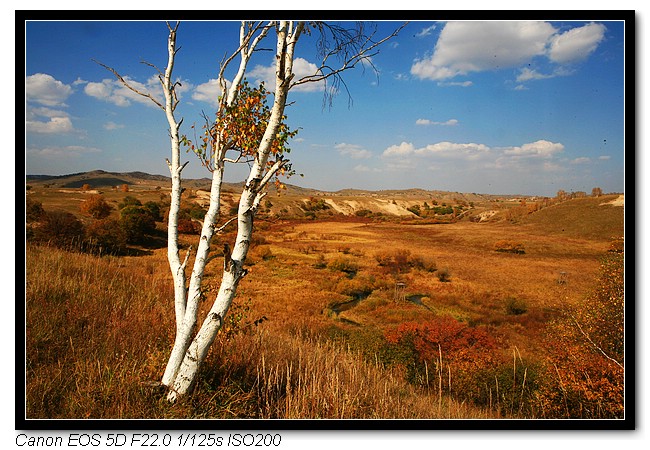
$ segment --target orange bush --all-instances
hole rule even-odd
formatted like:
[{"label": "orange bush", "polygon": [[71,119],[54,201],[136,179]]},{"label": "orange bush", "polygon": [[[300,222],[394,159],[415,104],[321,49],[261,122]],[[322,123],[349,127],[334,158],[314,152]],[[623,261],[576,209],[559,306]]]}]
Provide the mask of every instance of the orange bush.
[{"label": "orange bush", "polygon": [[540,392],[540,409],[546,417],[595,418],[622,418],[624,414],[624,353],[625,349],[624,334],[624,259],[622,254],[613,254],[603,261],[598,286],[579,307],[567,310],[562,318],[551,325],[547,337],[549,382]]},{"label": "orange bush", "polygon": [[101,195],[95,194],[90,196],[85,200],[81,202],[80,209],[83,214],[91,216],[96,219],[101,219],[105,218],[109,216],[112,208]]}]

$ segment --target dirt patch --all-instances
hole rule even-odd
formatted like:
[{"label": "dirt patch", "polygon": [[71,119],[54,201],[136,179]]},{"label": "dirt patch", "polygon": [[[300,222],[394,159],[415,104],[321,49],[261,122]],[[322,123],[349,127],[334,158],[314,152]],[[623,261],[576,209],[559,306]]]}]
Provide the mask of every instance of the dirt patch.
[{"label": "dirt patch", "polygon": [[599,204],[602,206],[604,205],[608,205],[624,207],[624,194],[621,194],[615,199],[611,201]]}]

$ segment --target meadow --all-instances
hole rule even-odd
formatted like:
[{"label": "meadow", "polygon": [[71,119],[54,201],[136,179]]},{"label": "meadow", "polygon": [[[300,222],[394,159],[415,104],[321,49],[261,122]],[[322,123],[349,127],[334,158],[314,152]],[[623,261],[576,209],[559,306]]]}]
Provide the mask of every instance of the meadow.
[{"label": "meadow", "polygon": [[[26,246],[25,336],[26,418],[442,418],[465,419],[525,418],[624,418],[623,273],[623,207],[606,204],[619,196],[571,198],[507,221],[505,213],[521,203],[504,202],[493,221],[451,220],[371,214],[343,215],[327,207],[299,210],[304,198],[274,197],[256,222],[256,236],[247,262],[249,273],[242,281],[225,327],[221,331],[202,370],[201,381],[190,399],[171,405],[158,384],[174,339],[173,289],[161,236],[122,256],[101,254],[27,238]],[[79,189],[58,190],[36,186],[27,195],[41,203],[44,210],[66,209],[88,225],[93,220],[80,213],[79,205],[89,194]],[[114,208],[128,195],[151,201],[164,200],[159,190],[132,189],[129,193],[108,190],[102,194]],[[217,257],[207,266],[204,313],[218,287],[222,258]],[[232,230],[226,230],[214,247],[232,238]],[[197,238],[191,233],[182,236],[186,247]],[[472,208],[494,208],[493,201]],[[201,199],[189,192],[188,204]],[[156,224],[159,233],[164,233],[163,221]]]}]

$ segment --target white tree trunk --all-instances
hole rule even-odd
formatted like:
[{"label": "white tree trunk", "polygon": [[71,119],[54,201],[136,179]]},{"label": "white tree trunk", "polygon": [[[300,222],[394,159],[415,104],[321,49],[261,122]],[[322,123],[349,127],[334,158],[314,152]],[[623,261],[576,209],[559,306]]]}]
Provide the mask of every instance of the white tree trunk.
[{"label": "white tree trunk", "polygon": [[[228,149],[220,148],[217,143],[210,195],[209,208],[204,218],[202,230],[197,250],[188,292],[186,306],[182,312],[182,316],[177,316],[177,332],[175,342],[162,379],[164,385],[171,387],[177,377],[184,359],[194,351],[190,348],[198,317],[198,309],[202,294],[201,289],[205,268],[208,262],[212,240],[220,210],[221,188],[223,179],[225,155]],[[232,106],[238,87],[244,77],[248,62],[256,46],[269,30],[270,25],[263,27],[258,35],[253,39],[254,33],[259,27],[246,30],[246,24],[242,23],[240,29],[240,45],[238,52],[241,57],[240,65],[227,94],[223,93],[226,100],[220,107]],[[224,279],[213,308],[222,319],[234,297],[236,286],[232,290],[232,295],[228,300],[224,300],[224,295],[221,291],[230,292],[224,269]],[[220,84],[225,90],[226,84],[223,74],[224,65],[220,74]],[[218,304],[226,304],[225,308],[218,308]],[[221,321],[216,330],[221,327]],[[210,344],[215,339],[213,335]],[[199,338],[198,334],[195,339]]]},{"label": "white tree trunk", "polygon": [[295,44],[302,30],[303,24],[299,23],[294,31],[292,22],[281,22],[278,28],[277,37],[278,41],[276,57],[276,79],[275,98],[268,124],[258,150],[246,184],[240,199],[238,211],[238,232],[231,255],[227,246],[224,253],[224,267],[222,280],[218,294],[200,329],[188,349],[169,392],[168,398],[171,402],[193,390],[199,369],[223,324],[223,320],[235,296],[238,283],[247,274],[243,266],[249,249],[253,230],[253,218],[263,196],[262,189],[282,165],[281,161],[268,169],[267,164],[271,151],[272,144],[281,123],[292,76],[292,69]]},{"label": "white tree trunk", "polygon": [[[171,176],[171,198],[168,225],[168,261],[173,279],[176,322],[176,339],[161,382],[170,388],[168,399],[172,401],[190,392],[194,385],[198,371],[208,352],[235,296],[238,283],[247,274],[244,265],[250,245],[253,229],[253,218],[263,196],[264,187],[286,162],[280,156],[269,169],[268,163],[273,143],[282,122],[288,92],[291,87],[304,83],[321,81],[333,76],[336,80],[341,72],[373,56],[368,52],[397,33],[379,41],[374,41],[360,32],[358,36],[344,32],[329,50],[325,39],[324,58],[316,74],[294,81],[292,72],[295,46],[305,27],[305,22],[282,21],[265,24],[241,22],[239,48],[221,64],[219,83],[223,91],[221,109],[231,106],[235,100],[239,85],[243,81],[247,65],[259,42],[275,27],[277,36],[275,97],[268,124],[255,156],[253,164],[239,203],[237,220],[238,230],[232,253],[228,246],[224,245],[224,268],[220,288],[211,309],[198,332],[194,335],[198,318],[199,303],[203,294],[201,288],[204,274],[220,209],[221,192],[227,148],[221,144],[219,136],[209,157],[214,161],[209,210],[205,217],[188,288],[185,272],[191,248],[181,262],[178,239],[178,218],[181,202],[181,172],[187,163],[181,165],[179,131],[182,121],[176,122],[174,111],[178,103],[172,77],[176,48],[176,29],[169,25],[168,52],[168,64],[164,73],[158,71],[165,98],[164,106],[150,94],[138,91],[113,69],[99,63],[115,74],[126,87],[151,100],[165,112],[169,126],[171,145],[171,161],[167,160]],[[238,53],[241,57],[239,68],[229,88],[224,77],[225,70]],[[341,67],[332,71],[327,59],[340,53],[344,55]],[[322,30],[328,28],[322,24],[315,27]],[[362,41],[368,46],[356,45]],[[336,34],[340,28],[332,28]],[[363,37],[359,42],[355,37]]]}]

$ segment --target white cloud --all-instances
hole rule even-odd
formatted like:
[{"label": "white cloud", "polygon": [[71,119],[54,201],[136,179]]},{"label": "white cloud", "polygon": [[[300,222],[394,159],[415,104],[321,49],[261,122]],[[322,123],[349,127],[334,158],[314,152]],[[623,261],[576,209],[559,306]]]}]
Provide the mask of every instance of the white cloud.
[{"label": "white cloud", "polygon": [[586,157],[579,157],[574,159],[570,162],[573,164],[583,164],[587,163],[591,161],[590,158]]},{"label": "white cloud", "polygon": [[[132,101],[154,107],[157,107],[150,99],[138,94],[125,86],[117,80],[105,79],[100,82],[88,82],[84,88],[84,92],[89,96],[123,107],[130,106]],[[161,86],[156,76],[152,76],[146,84],[124,77],[125,81],[135,89],[143,93],[149,93],[160,102],[164,103]],[[180,87],[177,92],[183,92]]]},{"label": "white cloud", "polygon": [[55,134],[68,133],[74,131],[72,123],[69,117],[52,117],[49,121],[45,122],[41,121],[26,121],[26,131],[30,132],[48,134]]},{"label": "white cloud", "polygon": [[118,124],[111,121],[109,121],[103,125],[103,128],[110,131],[124,128],[124,125],[122,124]]},{"label": "white cloud", "polygon": [[372,168],[365,165],[357,165],[352,169],[356,172],[365,173],[377,173],[383,171],[380,169],[376,168]]},{"label": "white cloud", "polygon": [[[267,89],[273,92],[275,87],[275,64],[273,63],[267,66],[257,65],[247,74],[252,80],[254,78],[256,85],[263,81]],[[294,81],[300,80],[301,78],[313,75],[319,73],[316,65],[302,58],[295,58],[293,65]],[[322,80],[321,82],[311,82],[299,85],[292,89],[292,91],[301,92],[322,92],[325,88],[325,84]]]},{"label": "white cloud", "polygon": [[484,144],[440,142],[435,144],[430,144],[422,148],[416,149],[414,153],[421,156],[439,156],[449,158],[458,158],[472,160],[480,158],[490,152],[490,148]]},{"label": "white cloud", "polygon": [[191,97],[195,100],[200,101],[206,102],[212,106],[216,108],[219,102],[219,97],[222,91],[217,79],[210,79],[208,82],[198,85],[194,90]]},{"label": "white cloud", "polygon": [[422,29],[422,30],[415,34],[416,39],[417,38],[422,38],[431,35],[431,34],[437,27],[436,23],[435,24],[428,27]]},{"label": "white cloud", "polygon": [[549,52],[549,58],[553,61],[562,64],[572,63],[581,61],[587,58],[596,49],[598,45],[604,38],[606,27],[601,24],[592,23],[582,27],[574,28],[563,33],[554,36],[551,40]]},{"label": "white cloud", "polygon": [[509,147],[501,149],[505,155],[512,155],[522,157],[539,157],[548,158],[555,154],[563,151],[564,145],[560,143],[555,143],[545,140],[539,140],[532,143],[527,143],[518,147]]},{"label": "white cloud", "polygon": [[539,73],[538,71],[526,67],[521,69],[519,74],[515,80],[520,83],[531,80],[551,78],[553,75]]},{"label": "white cloud", "polygon": [[43,157],[51,158],[70,157],[74,158],[89,153],[101,153],[100,149],[94,147],[74,146],[49,146],[51,147],[33,148],[28,149],[28,153]]},{"label": "white cloud", "polygon": [[334,146],[341,155],[348,156],[353,159],[366,159],[371,157],[372,153],[368,150],[362,148],[361,146],[353,144],[342,143]]},{"label": "white cloud", "polygon": [[27,101],[41,104],[47,106],[65,106],[65,100],[73,93],[73,89],[69,86],[57,80],[49,74],[37,73],[26,77],[25,86]]},{"label": "white cloud", "polygon": [[608,160],[612,157],[608,155],[602,155],[597,158],[600,160]]},{"label": "white cloud", "polygon": [[429,125],[450,126],[454,126],[458,125],[459,121],[456,119],[451,119],[444,122],[432,121],[428,119],[417,119],[416,121],[416,125],[423,125],[425,126]]},{"label": "white cloud", "polygon": [[488,22],[448,22],[441,32],[433,54],[429,57],[415,61],[410,72],[421,79],[439,80],[480,71],[517,67],[535,56],[544,54],[548,40],[556,30],[547,22],[521,21],[508,22],[490,21]]},{"label": "white cloud", "polygon": [[26,113],[26,131],[29,132],[47,134],[60,134],[69,133],[75,131],[67,112],[45,107],[34,107],[28,106]]},{"label": "white cloud", "polygon": [[437,83],[438,86],[445,87],[452,86],[469,87],[473,85],[472,81],[466,80],[468,81],[458,82],[443,82],[441,81]]},{"label": "white cloud", "polygon": [[404,156],[409,155],[414,153],[415,149],[412,143],[403,142],[398,145],[394,145],[389,147],[383,152],[382,157],[387,157]]},{"label": "white cloud", "polygon": [[[530,21],[511,21],[507,22],[488,21],[484,22],[447,22],[441,32],[432,54],[414,62],[411,68],[411,74],[421,79],[444,80],[469,73],[520,67],[538,57],[548,58],[551,62],[562,65],[578,62],[592,54],[604,38],[605,25],[593,23],[572,29],[561,33],[548,22]],[[572,73],[562,68],[555,69],[547,75],[530,68],[523,68],[517,79],[517,82],[568,75]]]}]

